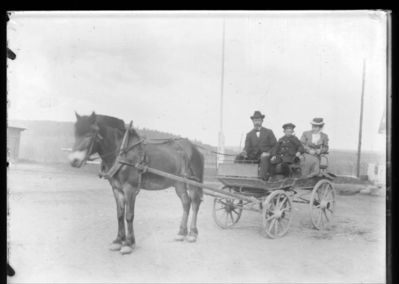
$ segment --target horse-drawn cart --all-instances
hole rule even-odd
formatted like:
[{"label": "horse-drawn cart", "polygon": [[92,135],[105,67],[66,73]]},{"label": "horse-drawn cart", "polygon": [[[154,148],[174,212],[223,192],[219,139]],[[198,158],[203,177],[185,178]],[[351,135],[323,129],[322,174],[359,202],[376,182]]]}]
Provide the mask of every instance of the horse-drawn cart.
[{"label": "horse-drawn cart", "polygon": [[174,175],[152,168],[138,164],[135,165],[121,159],[120,164],[133,166],[145,172],[149,172],[190,185],[203,188],[205,194],[214,196],[213,216],[217,225],[224,229],[234,226],[239,220],[244,209],[260,212],[262,216],[263,233],[270,238],[279,238],[287,233],[292,219],[293,211],[292,202],[309,204],[311,220],[316,229],[324,229],[332,219],[335,207],[335,190],[331,181],[334,176],[322,171],[320,175],[310,178],[285,178],[271,182],[262,181],[258,176],[258,164],[250,164],[228,163],[219,165],[217,178],[223,185],[221,189],[186,178]]},{"label": "horse-drawn cart", "polygon": [[[310,207],[311,219],[314,226],[320,230],[330,222],[335,206],[335,192],[331,181],[334,176],[322,170],[318,176],[311,178],[296,178],[295,164],[290,165],[290,176],[272,181],[265,182],[258,177],[258,164],[228,163],[219,165],[217,178],[223,185],[222,189],[203,183],[204,158],[198,149],[187,139],[165,139],[155,142],[145,141],[132,127],[132,121],[127,128],[122,120],[112,117],[97,115],[93,112],[89,117],[76,114],[74,151],[69,156],[72,167],[81,167],[93,154],[98,153],[102,160],[99,176],[107,179],[111,185],[117,205],[118,233],[110,248],[126,254],[131,252],[135,244],[133,225],[135,200],[140,189],[156,190],[174,187],[183,205],[183,213],[177,237],[179,241],[185,239],[195,243],[198,233],[196,222],[202,195],[201,188],[204,193],[214,197],[213,215],[217,225],[223,228],[230,228],[239,221],[243,210],[254,210],[262,213],[263,233],[272,238],[280,237],[287,233],[293,214],[292,202],[308,203]],[[192,214],[189,232],[187,224],[190,207]],[[124,216],[127,224],[127,233],[123,220]],[[298,190],[305,190],[305,194],[300,194]],[[311,192],[310,198],[304,197]],[[160,179],[154,175],[165,177]]]},{"label": "horse-drawn cart", "polygon": [[335,205],[335,191],[332,183],[333,175],[322,171],[320,175],[310,178],[283,178],[279,180],[271,182],[267,182],[258,178],[258,170],[256,164],[221,164],[218,170],[218,179],[223,185],[222,190],[241,196],[251,197],[256,199],[256,201],[250,202],[239,198],[235,199],[228,197],[218,197],[214,198],[213,216],[217,225],[224,229],[234,226],[240,219],[243,210],[250,210],[260,212],[262,216],[263,231],[265,235],[271,238],[281,237],[287,233],[293,216],[292,204],[293,202],[309,204],[311,220],[316,229],[324,229],[330,222],[333,216]]}]

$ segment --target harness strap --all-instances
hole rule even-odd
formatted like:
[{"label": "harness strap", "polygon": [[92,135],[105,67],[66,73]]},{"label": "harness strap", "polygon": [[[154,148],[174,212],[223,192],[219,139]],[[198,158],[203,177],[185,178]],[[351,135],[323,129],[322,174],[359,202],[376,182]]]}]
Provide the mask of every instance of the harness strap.
[{"label": "harness strap", "polygon": [[131,121],[128,128],[126,130],[121,144],[120,149],[119,156],[121,155],[125,146],[128,141],[130,130],[132,126],[132,121]]},{"label": "harness strap", "polygon": [[113,177],[119,170],[122,166],[121,162],[120,164],[119,162],[119,158],[118,156],[115,162],[112,167],[107,171],[109,172],[103,172],[101,169],[99,174],[100,178],[104,178],[109,180],[113,178]]},{"label": "harness strap", "polygon": [[[106,172],[104,173],[101,169],[99,174],[100,178],[104,178],[109,180],[112,179],[115,174],[120,170],[123,165],[120,162],[123,156],[135,147],[140,144],[144,142],[144,139],[141,139],[128,147],[129,148],[125,148],[127,143],[128,143],[129,138],[129,134],[132,126],[132,122],[131,121],[129,126],[126,130],[122,141],[119,153],[112,167]],[[143,171],[139,169],[138,186],[140,191],[140,189],[142,181],[142,175]],[[139,164],[140,162],[140,164],[144,163],[145,159],[145,153],[143,153],[140,158]]]},{"label": "harness strap", "polygon": [[142,153],[141,158],[138,164],[140,166],[135,168],[137,169],[139,174],[138,179],[138,187],[136,193],[137,196],[139,192],[140,192],[142,184],[142,176],[145,171],[145,164],[146,156],[144,151],[143,154]]},{"label": "harness strap", "polygon": [[84,157],[84,162],[89,160],[91,153],[93,149],[94,145],[97,140],[101,140],[102,138],[102,136],[97,132],[93,134],[91,140],[90,139],[90,143],[85,159]]},{"label": "harness strap", "polygon": [[[119,171],[122,166],[119,162],[120,157],[124,151],[124,148],[129,138],[129,132],[131,128],[132,124],[132,122],[130,122],[130,124],[128,128],[126,130],[123,138],[122,141],[120,149],[119,154],[116,158],[116,160],[112,167],[106,172],[104,173],[101,169],[99,175],[100,178],[104,178],[109,180],[112,179],[115,174]],[[102,162],[101,168],[102,168],[103,168],[103,164]]]},{"label": "harness strap", "polygon": [[154,145],[161,144],[167,144],[176,141],[185,139],[183,138],[152,138],[150,139],[146,139],[145,145],[146,144],[150,144]]},{"label": "harness strap", "polygon": [[121,147],[120,155],[123,154],[125,154],[138,145],[144,142],[145,139],[140,139],[140,140],[131,145],[126,149],[122,149]]}]

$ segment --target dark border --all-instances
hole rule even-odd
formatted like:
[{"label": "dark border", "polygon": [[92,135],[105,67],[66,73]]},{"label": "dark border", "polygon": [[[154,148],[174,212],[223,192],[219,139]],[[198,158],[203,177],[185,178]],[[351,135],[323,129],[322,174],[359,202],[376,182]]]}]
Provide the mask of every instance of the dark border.
[{"label": "dark border", "polygon": [[[393,203],[398,199],[399,175],[397,163],[398,151],[399,140],[397,134],[397,129],[399,124],[398,107],[398,91],[396,78],[399,78],[397,70],[398,63],[397,48],[397,13],[392,8],[391,19],[391,53],[392,57],[387,59],[387,67],[390,61],[392,65],[391,76],[392,91],[391,94],[387,93],[387,110],[386,114],[387,130],[387,188],[386,211],[386,240],[387,242],[386,253],[387,283],[398,283],[397,271],[394,268],[397,262],[398,252],[397,238],[398,218],[393,217],[397,215],[398,209]],[[7,149],[6,135],[7,123],[7,88],[6,83],[7,75],[7,64],[12,64],[12,60],[7,58],[6,39],[7,13],[4,9],[2,16],[2,30],[1,37],[3,44],[3,63],[1,82],[2,82],[1,111],[1,125],[0,129],[2,138],[1,143],[0,155],[1,163],[1,198],[0,213],[2,217],[0,225],[2,232],[1,250],[3,257],[3,268],[6,268],[7,258],[7,161],[7,157],[6,153]],[[231,9],[210,9],[198,8],[198,10],[231,11]],[[7,283],[7,276],[3,272],[0,277],[4,277],[0,283]],[[241,8],[242,11],[255,10],[252,8]],[[136,9],[134,10],[144,10],[151,11],[159,9]],[[16,9],[12,7],[8,10],[17,11],[22,9]],[[88,11],[94,9],[79,9],[82,11]],[[309,10],[322,10],[322,8],[316,9],[309,8]],[[36,9],[24,9],[26,11],[33,11]],[[174,8],[174,10],[182,10],[182,8]],[[168,3],[169,8],[173,9],[170,3]],[[270,8],[267,10],[279,10]],[[352,8],[355,10],[361,10],[358,8]],[[388,66],[388,72],[390,71]]]},{"label": "dark border", "polygon": [[397,173],[398,169],[397,163],[398,151],[398,147],[395,146],[399,144],[397,133],[399,116],[398,118],[398,95],[397,80],[394,78],[398,78],[397,65],[398,67],[397,45],[397,13],[392,10],[390,23],[388,23],[388,27],[391,31],[391,48],[389,53],[389,45],[388,48],[388,62],[388,72],[391,71],[390,81],[388,77],[387,87],[391,86],[391,93],[388,88],[387,113],[386,121],[387,123],[387,169],[386,173],[387,177],[386,221],[386,252],[387,260],[386,264],[387,274],[387,283],[398,283],[397,271],[393,268],[397,262],[398,253],[397,236],[398,221],[397,223],[398,218],[393,217],[399,213],[396,205],[395,207],[395,202],[398,198],[399,176]]},{"label": "dark border", "polygon": [[[1,236],[2,267],[5,268],[3,271],[7,271],[7,261],[8,257],[7,250],[7,142],[6,138],[7,128],[7,100],[6,93],[7,95],[6,76],[7,65],[13,60],[8,59],[7,54],[7,46],[8,45],[4,44],[2,49],[3,53],[2,62],[2,86],[1,105],[1,125],[0,129],[1,133],[1,147],[0,151],[1,159],[1,175],[0,179],[1,183],[1,198],[0,196],[1,203],[0,208],[2,216],[0,226],[3,233]],[[7,36],[6,35],[6,29],[7,21],[8,17],[6,12],[3,12],[1,21],[2,25],[2,31],[1,35],[2,42],[6,43]],[[2,273],[1,277],[2,283],[7,283],[7,277],[6,273]]]}]

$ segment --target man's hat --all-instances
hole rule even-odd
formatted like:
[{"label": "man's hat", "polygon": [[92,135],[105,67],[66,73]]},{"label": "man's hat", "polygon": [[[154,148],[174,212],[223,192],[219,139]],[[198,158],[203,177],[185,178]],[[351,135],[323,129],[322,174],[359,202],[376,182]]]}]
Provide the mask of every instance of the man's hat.
[{"label": "man's hat", "polygon": [[322,126],[324,125],[323,118],[314,118],[312,122],[311,120],[311,124],[317,126]]},{"label": "man's hat", "polygon": [[254,114],[249,118],[253,119],[257,119],[259,118],[264,119],[265,115],[264,115],[259,111],[255,111]]},{"label": "man's hat", "polygon": [[287,123],[282,126],[284,128],[282,129],[290,128],[294,129],[296,126],[292,123]]}]

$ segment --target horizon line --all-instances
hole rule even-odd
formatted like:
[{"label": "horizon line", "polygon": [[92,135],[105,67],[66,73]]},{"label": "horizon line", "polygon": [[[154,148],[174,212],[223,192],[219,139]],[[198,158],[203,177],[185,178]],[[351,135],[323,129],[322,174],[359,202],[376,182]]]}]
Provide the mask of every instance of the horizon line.
[{"label": "horizon line", "polygon": [[[40,119],[35,120],[19,119],[8,119],[7,117],[7,127],[11,125],[8,124],[9,121],[16,121],[37,122],[53,122],[57,123],[62,122],[73,123],[76,121],[68,120],[54,120],[44,119],[40,120]],[[145,127],[141,126],[137,126],[137,128],[145,129],[149,130],[153,130],[170,134],[177,136],[181,136],[181,135],[169,132],[159,130]],[[330,148],[331,150],[342,151],[357,151],[357,149],[352,149],[346,148],[348,149],[340,148]],[[208,145],[212,147],[216,147],[217,149],[217,145],[215,145],[192,138],[188,138],[191,140],[200,142],[200,143]],[[384,152],[382,150],[362,149],[362,152],[368,151],[369,152],[376,152],[380,153]],[[225,148],[235,149],[239,148],[239,149],[243,148],[243,146],[240,148],[239,146],[229,145],[225,145]]]}]

